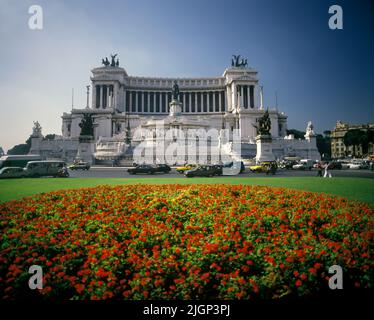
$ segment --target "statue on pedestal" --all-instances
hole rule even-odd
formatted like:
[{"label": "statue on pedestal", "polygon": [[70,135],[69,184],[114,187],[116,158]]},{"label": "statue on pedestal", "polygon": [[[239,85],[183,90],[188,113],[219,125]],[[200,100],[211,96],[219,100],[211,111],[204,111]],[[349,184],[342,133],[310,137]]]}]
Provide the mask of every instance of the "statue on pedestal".
[{"label": "statue on pedestal", "polygon": [[257,134],[260,135],[270,135],[271,123],[271,119],[270,121],[268,110],[266,110],[264,114],[258,121],[258,126],[253,125],[257,130]]},{"label": "statue on pedestal", "polygon": [[41,137],[42,135],[42,128],[39,123],[38,121],[34,121],[33,123],[34,125],[32,129],[32,136],[37,137]]},{"label": "statue on pedestal", "polygon": [[116,59],[117,54],[113,54],[115,55],[111,55],[111,66],[114,67],[116,66],[115,57]]},{"label": "statue on pedestal", "polygon": [[93,122],[91,114],[87,113],[85,113],[82,120],[79,125],[79,126],[81,129],[80,137],[92,137],[93,135]]},{"label": "statue on pedestal", "polygon": [[231,66],[234,67],[247,67],[248,63],[247,64],[247,59],[242,59],[240,60],[241,55],[233,55],[233,58],[231,60]]},{"label": "statue on pedestal", "polygon": [[176,81],[174,81],[174,86],[173,84],[172,92],[173,100],[177,100],[178,101],[180,91],[179,93],[179,87]]},{"label": "statue on pedestal", "polygon": [[308,139],[308,138],[316,136],[315,135],[315,133],[313,129],[314,127],[311,121],[310,121],[307,123],[306,134],[303,136]]}]

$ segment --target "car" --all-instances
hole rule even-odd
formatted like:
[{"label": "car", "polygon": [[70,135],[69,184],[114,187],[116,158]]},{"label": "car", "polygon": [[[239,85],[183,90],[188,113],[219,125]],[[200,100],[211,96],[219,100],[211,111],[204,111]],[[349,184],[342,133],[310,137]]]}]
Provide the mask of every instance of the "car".
[{"label": "car", "polygon": [[275,174],[276,171],[278,167],[277,163],[274,161],[265,161],[267,162],[263,162],[257,165],[251,166],[249,168],[250,171],[254,173],[264,173],[268,174],[271,173]]},{"label": "car", "polygon": [[311,170],[313,168],[314,162],[313,160],[309,159],[303,159],[299,161],[299,163],[292,166],[292,169],[299,170]]},{"label": "car", "polygon": [[5,167],[0,170],[0,178],[21,178],[26,176],[24,169],[21,167]]},{"label": "car", "polygon": [[266,168],[262,165],[261,164],[257,165],[249,166],[249,170],[254,173],[257,172],[265,172]]},{"label": "car", "polygon": [[88,162],[80,161],[75,163],[74,163],[71,165],[69,167],[70,170],[89,170],[90,168],[90,164]]},{"label": "car", "polygon": [[137,165],[137,166],[133,168],[130,168],[126,171],[130,174],[135,174],[139,173],[148,174],[153,174],[156,172],[156,168],[154,166],[145,164],[141,164],[143,165]]},{"label": "car", "polygon": [[223,165],[217,164],[213,164],[215,165],[211,165],[211,166],[213,169],[215,173],[215,175],[218,175],[219,176],[223,174]]},{"label": "car", "polygon": [[[226,163],[222,166],[225,168],[230,168],[234,169],[230,171],[237,172],[236,171],[235,169],[240,167],[240,172],[238,173],[243,173],[245,171],[245,167],[243,161],[233,161]],[[229,173],[230,170],[228,170]]]},{"label": "car", "polygon": [[197,167],[197,164],[186,164],[186,165],[179,167],[176,168],[176,170],[178,173],[183,174],[185,171],[190,170],[191,170]]},{"label": "car", "polygon": [[361,164],[359,163],[349,163],[348,166],[349,170],[350,169],[356,170],[361,169]]},{"label": "car", "polygon": [[330,163],[329,168],[331,170],[341,170],[342,168],[342,163],[340,162],[334,161]]},{"label": "car", "polygon": [[155,168],[155,172],[169,173],[171,170],[170,166],[169,166],[166,164],[157,164],[153,167]]},{"label": "car", "polygon": [[214,177],[212,176],[216,175],[216,169],[214,166],[204,165],[202,166],[198,166],[195,168],[194,169],[185,171],[185,173],[184,173],[186,177],[193,177],[197,176],[204,177]]}]

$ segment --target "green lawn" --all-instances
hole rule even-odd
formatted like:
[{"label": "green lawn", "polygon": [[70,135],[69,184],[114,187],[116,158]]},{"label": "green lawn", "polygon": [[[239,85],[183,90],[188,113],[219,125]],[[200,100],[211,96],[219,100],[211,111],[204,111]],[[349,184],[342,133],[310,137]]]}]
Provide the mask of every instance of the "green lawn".
[{"label": "green lawn", "polygon": [[316,192],[322,192],[374,204],[374,179],[356,178],[340,178],[324,179],[316,177],[289,177],[285,178],[277,177],[239,177],[203,178],[194,178],[188,179],[184,177],[176,178],[161,178],[153,177],[147,178],[143,177],[139,178],[133,178],[71,178],[67,179],[59,178],[14,179],[6,180],[0,180],[0,202],[8,201],[13,199],[17,199],[39,193],[55,190],[88,187],[104,184],[132,184],[137,183],[160,184],[174,184],[172,183],[188,184],[223,183],[253,185],[264,185],[306,190]]}]

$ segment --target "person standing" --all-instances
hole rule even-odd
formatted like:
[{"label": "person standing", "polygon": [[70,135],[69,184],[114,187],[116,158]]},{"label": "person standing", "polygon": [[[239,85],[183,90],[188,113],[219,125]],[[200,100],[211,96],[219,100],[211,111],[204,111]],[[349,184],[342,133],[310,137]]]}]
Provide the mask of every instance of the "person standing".
[{"label": "person standing", "polygon": [[329,170],[330,163],[328,161],[325,165],[324,170],[324,176],[322,177],[326,178],[328,176],[330,179],[332,176]]}]

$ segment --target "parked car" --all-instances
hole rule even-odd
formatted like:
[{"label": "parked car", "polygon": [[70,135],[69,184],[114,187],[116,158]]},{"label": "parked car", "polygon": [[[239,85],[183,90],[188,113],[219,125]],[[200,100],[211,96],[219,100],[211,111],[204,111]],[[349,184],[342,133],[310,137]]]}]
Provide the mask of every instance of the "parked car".
[{"label": "parked car", "polygon": [[314,164],[314,161],[310,159],[301,159],[299,163],[292,166],[292,169],[299,170],[311,170]]},{"label": "parked car", "polygon": [[56,177],[60,176],[60,171],[67,167],[64,161],[60,161],[48,160],[46,161],[29,161],[24,169],[25,175],[29,177],[34,177],[51,176]]},{"label": "parked car", "polygon": [[190,170],[191,170],[197,167],[197,164],[186,164],[186,165],[179,167],[176,168],[176,171],[179,173],[183,174],[185,171]]},{"label": "parked car", "polygon": [[[266,161],[268,162],[263,162],[260,164],[254,166],[250,166],[249,169],[251,172],[256,173],[262,172],[269,173],[271,170],[271,168],[276,168],[275,169],[276,171],[277,167],[278,167],[275,161]],[[274,173],[275,173],[274,169],[273,169]]]},{"label": "parked car", "polygon": [[215,165],[210,165],[213,167],[215,174],[215,175],[219,175],[219,176],[223,174],[223,165],[217,164],[213,164]]},{"label": "parked car", "polygon": [[[233,171],[233,173],[237,174],[237,168],[241,168],[240,169],[239,173],[243,173],[245,171],[245,167],[243,161],[230,161],[232,162],[225,163],[222,167],[228,169],[229,168],[233,170],[226,170],[227,173],[230,173],[230,171]],[[232,174],[228,174],[226,175],[230,175]]]},{"label": "parked car", "polygon": [[197,176],[204,177],[214,177],[212,176],[216,175],[216,168],[214,168],[214,166],[203,165],[205,166],[199,166],[191,170],[189,170],[185,171],[185,176],[188,177],[193,177]]},{"label": "parked car", "polygon": [[1,179],[6,178],[20,178],[25,177],[25,173],[23,168],[19,167],[5,167],[0,170],[0,177]]},{"label": "parked car", "polygon": [[169,173],[171,170],[170,166],[169,166],[166,164],[157,164],[153,167],[155,168],[155,172]]},{"label": "parked car", "polygon": [[329,169],[332,170],[341,170],[342,168],[342,164],[341,162],[333,161],[332,161],[329,166]]},{"label": "parked car", "polygon": [[68,169],[75,170],[89,170],[90,168],[90,164],[88,162],[80,161],[75,163],[74,163],[68,167],[70,168]]},{"label": "parked car", "polygon": [[359,163],[349,163],[348,166],[349,169],[356,170],[361,169],[361,164]]},{"label": "parked car", "polygon": [[143,164],[141,165],[137,165],[137,166],[133,168],[130,168],[126,171],[130,174],[135,174],[139,173],[148,174],[153,174],[156,172],[156,168],[154,166],[150,165]]}]

